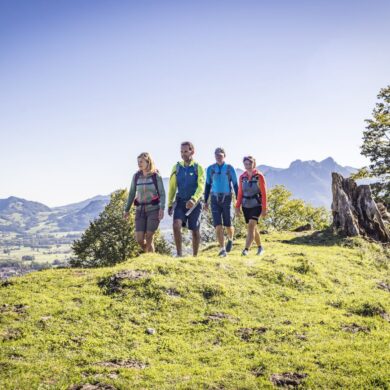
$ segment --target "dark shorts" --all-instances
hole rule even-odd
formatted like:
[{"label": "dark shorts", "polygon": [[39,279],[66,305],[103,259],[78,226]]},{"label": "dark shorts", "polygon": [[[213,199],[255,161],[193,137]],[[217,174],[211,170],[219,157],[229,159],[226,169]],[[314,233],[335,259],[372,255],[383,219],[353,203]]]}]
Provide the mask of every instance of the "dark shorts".
[{"label": "dark shorts", "polygon": [[248,223],[252,219],[258,222],[260,216],[262,211],[262,206],[255,206],[257,207],[249,208],[242,207],[242,210],[245,218],[245,222]]},{"label": "dark shorts", "polygon": [[178,219],[182,221],[182,226],[185,227],[188,223],[188,230],[197,230],[200,228],[201,212],[202,207],[201,203],[198,204],[188,217],[185,215],[189,209],[186,208],[186,201],[180,200],[176,203],[173,216],[173,221]]},{"label": "dark shorts", "polygon": [[217,196],[212,194],[211,197],[211,210],[213,219],[213,223],[214,227],[219,226],[217,225],[222,225],[226,227],[231,227],[231,203],[232,199],[231,195],[220,196],[222,195]]},{"label": "dark shorts", "polygon": [[160,221],[158,217],[159,213],[159,208],[149,211],[145,211],[145,207],[137,207],[135,217],[135,232],[154,232],[158,229]]}]

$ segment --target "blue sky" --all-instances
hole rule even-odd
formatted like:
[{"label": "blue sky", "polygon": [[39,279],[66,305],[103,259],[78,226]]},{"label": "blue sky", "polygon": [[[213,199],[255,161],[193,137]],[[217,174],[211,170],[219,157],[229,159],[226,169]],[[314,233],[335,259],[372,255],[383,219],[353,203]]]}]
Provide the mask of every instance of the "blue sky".
[{"label": "blue sky", "polygon": [[179,157],[180,141],[191,140],[195,143],[197,160],[204,165],[212,163],[215,146],[225,146],[230,163],[240,167],[242,155],[253,154],[261,164],[286,168],[294,159],[319,160],[331,156],[342,165],[361,166],[367,163],[359,148],[366,118],[370,117],[379,89],[390,83],[390,2],[386,1],[118,1],[40,1],[0,0],[0,199],[14,195],[56,206],[82,200],[98,194],[107,194],[118,188],[127,187],[136,167],[136,156],[143,151],[151,151],[162,174],[166,177]]}]

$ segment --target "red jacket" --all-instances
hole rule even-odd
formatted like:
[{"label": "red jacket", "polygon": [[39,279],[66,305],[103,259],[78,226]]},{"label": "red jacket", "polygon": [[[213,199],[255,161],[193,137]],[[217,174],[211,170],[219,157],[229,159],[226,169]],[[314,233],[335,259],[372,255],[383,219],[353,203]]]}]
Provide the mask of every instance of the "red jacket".
[{"label": "red jacket", "polygon": [[237,200],[236,204],[236,208],[239,208],[241,205],[243,197],[242,182],[244,177],[248,177],[250,180],[253,176],[257,175],[259,178],[258,183],[261,194],[262,204],[262,210],[265,211],[267,210],[267,201],[266,186],[265,179],[262,173],[256,169],[255,168],[252,172],[252,176],[249,176],[247,172],[245,171],[239,178],[239,184]]}]

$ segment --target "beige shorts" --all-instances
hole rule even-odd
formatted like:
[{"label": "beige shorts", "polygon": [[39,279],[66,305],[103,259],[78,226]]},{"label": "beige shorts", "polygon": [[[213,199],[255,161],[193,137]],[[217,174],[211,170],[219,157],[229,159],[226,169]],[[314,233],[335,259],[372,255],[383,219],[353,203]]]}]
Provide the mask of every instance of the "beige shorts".
[{"label": "beige shorts", "polygon": [[159,208],[154,210],[149,211],[145,211],[144,207],[136,208],[135,221],[135,228],[136,232],[154,232],[158,229],[160,221],[158,217],[159,213]]}]

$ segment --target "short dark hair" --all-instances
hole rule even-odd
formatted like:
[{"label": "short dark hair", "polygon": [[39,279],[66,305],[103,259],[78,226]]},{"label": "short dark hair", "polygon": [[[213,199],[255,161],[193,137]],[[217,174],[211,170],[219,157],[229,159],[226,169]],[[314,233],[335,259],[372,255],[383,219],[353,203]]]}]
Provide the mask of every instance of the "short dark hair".
[{"label": "short dark hair", "polygon": [[195,148],[194,147],[193,143],[192,143],[188,141],[185,141],[181,143],[182,148],[184,146],[188,146],[191,151],[194,151]]}]

